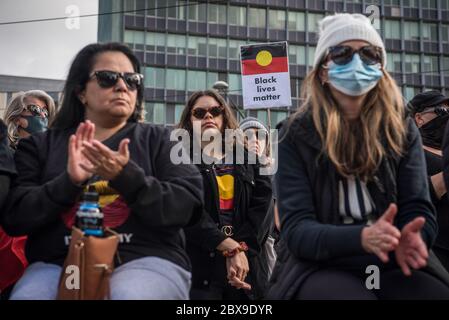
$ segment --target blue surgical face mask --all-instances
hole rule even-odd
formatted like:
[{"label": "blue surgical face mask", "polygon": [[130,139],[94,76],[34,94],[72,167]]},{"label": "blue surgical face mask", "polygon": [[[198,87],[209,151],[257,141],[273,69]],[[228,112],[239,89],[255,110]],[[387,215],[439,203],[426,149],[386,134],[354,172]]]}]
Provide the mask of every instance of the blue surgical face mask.
[{"label": "blue surgical face mask", "polygon": [[20,116],[28,121],[28,126],[25,128],[21,128],[30,134],[31,134],[39,132],[46,131],[48,126],[48,119],[40,116],[34,116],[30,115],[26,116]]},{"label": "blue surgical face mask", "polygon": [[328,70],[328,76],[330,84],[339,91],[347,95],[354,96],[360,96],[368,92],[375,87],[378,82],[383,75],[380,64],[370,65],[365,64],[360,58],[359,54],[355,53],[351,62],[345,65],[340,65],[336,64],[331,60],[327,66]]}]

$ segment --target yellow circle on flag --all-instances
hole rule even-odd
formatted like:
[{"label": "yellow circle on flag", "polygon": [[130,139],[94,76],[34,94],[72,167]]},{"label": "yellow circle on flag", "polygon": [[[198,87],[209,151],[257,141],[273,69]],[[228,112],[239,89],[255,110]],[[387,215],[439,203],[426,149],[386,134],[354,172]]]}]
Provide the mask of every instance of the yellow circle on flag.
[{"label": "yellow circle on flag", "polygon": [[266,50],[263,50],[259,52],[256,57],[256,62],[260,65],[264,67],[269,65],[272,61],[272,56],[270,52]]}]

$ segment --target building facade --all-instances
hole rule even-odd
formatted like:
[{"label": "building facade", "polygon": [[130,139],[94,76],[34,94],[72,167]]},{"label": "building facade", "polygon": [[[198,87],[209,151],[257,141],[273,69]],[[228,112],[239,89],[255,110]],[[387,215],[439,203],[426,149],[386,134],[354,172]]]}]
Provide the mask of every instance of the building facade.
[{"label": "building facade", "polygon": [[[239,45],[288,40],[292,99],[293,107],[271,110],[271,127],[284,118],[298,106],[301,84],[312,63],[317,39],[317,22],[326,15],[338,12],[363,13],[371,17],[386,44],[388,55],[388,69],[393,75],[407,100],[423,90],[437,89],[449,94],[449,0],[344,0],[340,1],[312,0],[248,0],[220,1],[130,0],[100,0],[99,41],[117,41],[129,44],[142,63],[145,82],[146,120],[159,124],[172,125],[178,121],[186,100],[191,92],[211,87],[216,81],[221,80],[229,84],[229,99],[234,105],[242,106],[239,54]],[[252,110],[246,113],[267,122],[267,110]],[[117,14],[100,14],[117,11]]]}]

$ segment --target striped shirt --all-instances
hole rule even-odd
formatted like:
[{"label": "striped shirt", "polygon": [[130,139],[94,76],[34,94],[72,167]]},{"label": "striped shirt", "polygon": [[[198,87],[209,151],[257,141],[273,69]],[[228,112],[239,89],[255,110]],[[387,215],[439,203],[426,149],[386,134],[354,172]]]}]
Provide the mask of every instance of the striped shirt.
[{"label": "striped shirt", "polygon": [[350,224],[356,222],[363,222],[371,220],[371,214],[373,214],[375,210],[374,204],[365,183],[352,176],[350,177],[341,179],[338,184],[339,192],[339,213],[345,224]]}]

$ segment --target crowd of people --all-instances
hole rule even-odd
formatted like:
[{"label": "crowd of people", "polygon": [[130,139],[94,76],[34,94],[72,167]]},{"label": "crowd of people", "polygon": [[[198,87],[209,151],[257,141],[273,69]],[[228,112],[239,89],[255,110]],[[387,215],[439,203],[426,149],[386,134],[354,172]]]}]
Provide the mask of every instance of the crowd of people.
[{"label": "crowd of people", "polygon": [[[368,18],[359,14],[334,14],[319,21],[320,32],[313,65],[302,86],[302,103],[294,114],[277,125],[279,141],[270,140],[270,128],[256,118],[248,117],[238,123],[231,108],[217,90],[196,91],[188,99],[176,129],[186,133],[188,143],[183,147],[184,162],[175,164],[171,156],[177,141],[172,141],[170,129],[143,122],[144,88],[140,62],[128,47],[119,43],[91,44],[83,48],[75,57],[68,73],[60,106],[57,111],[52,97],[40,90],[21,92],[10,101],[0,125],[0,292],[2,299],[56,299],[80,197],[87,188],[96,188],[104,217],[103,224],[121,235],[115,267],[110,278],[110,299],[194,299],[198,300],[323,299],[449,299],[449,98],[437,91],[425,91],[407,102],[386,69],[387,59],[384,43]],[[367,266],[376,266],[380,271],[380,287],[374,290],[366,286]],[[262,174],[269,167],[277,167],[273,175]],[[228,131],[238,132],[230,140],[224,137]],[[278,148],[277,158],[272,154],[273,144]]]}]

